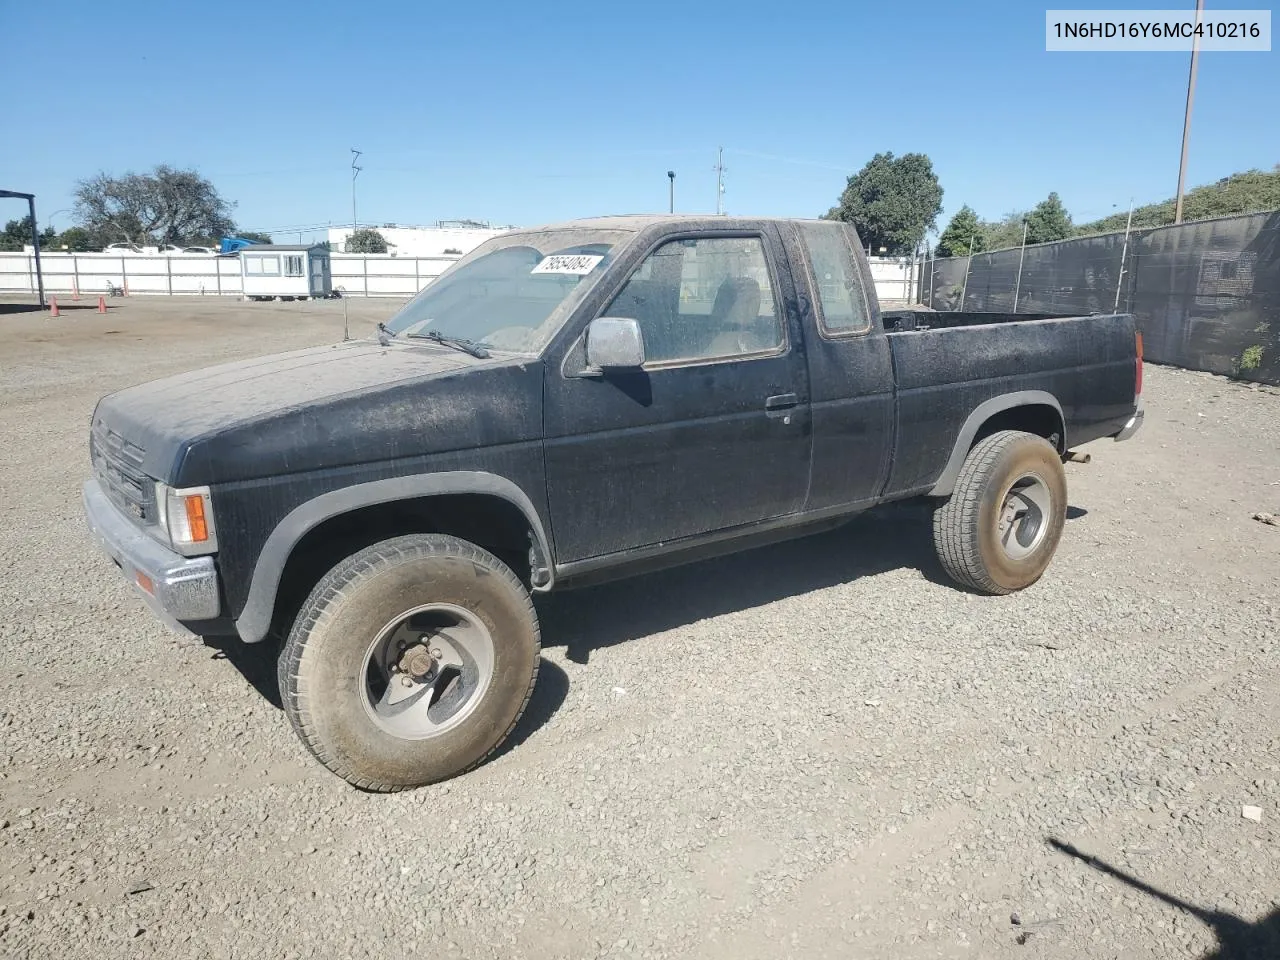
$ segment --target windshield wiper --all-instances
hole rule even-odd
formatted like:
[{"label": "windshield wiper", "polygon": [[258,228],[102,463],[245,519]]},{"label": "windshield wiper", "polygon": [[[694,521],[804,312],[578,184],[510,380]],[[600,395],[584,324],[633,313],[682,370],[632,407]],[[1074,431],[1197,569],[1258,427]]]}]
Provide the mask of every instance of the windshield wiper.
[{"label": "windshield wiper", "polygon": [[436,331],[428,331],[424,333],[409,333],[404,335],[409,338],[423,339],[457,349],[479,359],[487,359],[490,355],[488,350],[482,345],[472,340],[445,336]]}]

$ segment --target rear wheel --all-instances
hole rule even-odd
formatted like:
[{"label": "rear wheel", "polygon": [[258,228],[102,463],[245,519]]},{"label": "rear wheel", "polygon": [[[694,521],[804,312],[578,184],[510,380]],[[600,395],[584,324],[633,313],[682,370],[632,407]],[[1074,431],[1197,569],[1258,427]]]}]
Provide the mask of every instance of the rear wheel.
[{"label": "rear wheel", "polygon": [[539,656],[539,628],[528,593],[509,568],[487,551],[457,538],[439,535],[414,535],[384,541],[356,553],[333,568],[312,591],[296,619],[278,664],[283,705],[296,732],[313,755],[333,772],[364,790],[393,791],[431,783],[463,772],[479,763],[505,739],[524,710],[536,679]]},{"label": "rear wheel", "polygon": [[934,539],[938,557],[949,576],[964,586],[989,594],[1006,594],[1027,587],[1039,579],[1055,553],[1065,521],[1067,498],[1065,471],[1057,450],[1040,436],[1018,431],[1000,431],[980,441],[968,454],[950,498],[937,507],[934,514]]}]

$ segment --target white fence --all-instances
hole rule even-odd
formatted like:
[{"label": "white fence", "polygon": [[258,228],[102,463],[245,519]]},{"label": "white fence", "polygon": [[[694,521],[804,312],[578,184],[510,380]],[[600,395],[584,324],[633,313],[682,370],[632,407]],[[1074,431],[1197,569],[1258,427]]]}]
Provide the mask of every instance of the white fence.
[{"label": "white fence", "polygon": [[882,301],[899,301],[910,302],[914,301],[918,271],[910,260],[889,258],[869,258],[869,264],[878,299]]},{"label": "white fence", "polygon": [[[179,295],[242,296],[240,258],[194,254],[165,256],[137,254],[122,255],[98,253],[42,253],[40,260],[46,294],[96,296],[106,292],[108,284],[125,289],[131,295]],[[409,297],[440,275],[457,257],[404,257],[331,253],[332,285],[348,296],[382,296]],[[35,258],[31,253],[0,253],[0,293],[37,293]]]},{"label": "white fence", "polygon": [[[41,253],[41,264],[46,294],[96,296],[106,292],[108,283],[126,289],[130,295],[179,295],[242,296],[240,258],[194,254],[165,256],[137,254],[120,255],[100,253]],[[373,297],[410,297],[440,275],[458,257],[450,256],[423,257],[332,253],[331,258],[332,284],[346,296]],[[912,301],[915,277],[909,261],[874,257],[869,264],[880,301]],[[34,254],[0,252],[0,294],[27,293],[34,295],[37,290]]]}]

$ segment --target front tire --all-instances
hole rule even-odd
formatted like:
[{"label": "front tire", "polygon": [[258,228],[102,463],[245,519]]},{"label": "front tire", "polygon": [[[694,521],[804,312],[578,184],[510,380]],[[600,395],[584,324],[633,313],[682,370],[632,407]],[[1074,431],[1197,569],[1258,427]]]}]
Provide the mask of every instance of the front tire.
[{"label": "front tire", "polygon": [[306,748],[329,770],[361,789],[385,792],[410,788],[442,780],[473,768],[502,743],[522,714],[536,681],[540,646],[538,623],[528,592],[505,564],[476,545],[443,534],[399,537],[370,546],[339,563],[315,587],[299,612],[279,661],[279,684],[285,711]]},{"label": "front tire", "polygon": [[993,434],[976,444],[966,458],[950,498],[935,509],[933,521],[935,549],[946,574],[962,585],[987,594],[1007,594],[1027,587],[1039,580],[1056,551],[1065,521],[1067,494],[1065,471],[1058,451],[1041,436],[1009,430]]}]

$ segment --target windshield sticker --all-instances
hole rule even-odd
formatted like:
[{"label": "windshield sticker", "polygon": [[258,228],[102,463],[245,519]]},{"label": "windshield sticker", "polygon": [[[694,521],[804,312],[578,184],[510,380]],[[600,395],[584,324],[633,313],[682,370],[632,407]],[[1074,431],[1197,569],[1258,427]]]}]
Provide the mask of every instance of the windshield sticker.
[{"label": "windshield sticker", "polygon": [[553,255],[545,258],[532,269],[531,274],[554,274],[584,276],[590,273],[605,257],[599,255]]}]

